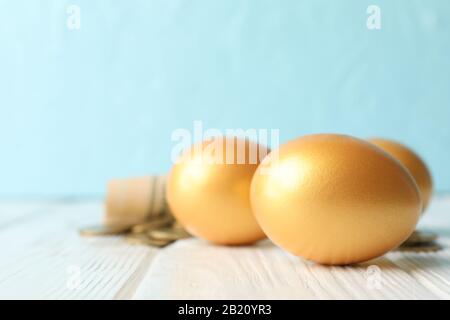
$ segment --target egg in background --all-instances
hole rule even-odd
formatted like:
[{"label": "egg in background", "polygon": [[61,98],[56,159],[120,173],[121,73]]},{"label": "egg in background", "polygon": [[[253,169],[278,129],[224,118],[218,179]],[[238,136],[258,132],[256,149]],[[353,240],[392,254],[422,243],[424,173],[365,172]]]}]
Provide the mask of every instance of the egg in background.
[{"label": "egg in background", "polygon": [[168,177],[166,189],[166,195],[170,209],[176,218],[191,234],[217,244],[228,245],[237,245],[250,244],[266,237],[253,215],[250,203],[250,186],[252,177],[260,162],[261,155],[267,154],[267,149],[253,142],[239,138],[228,138],[233,143],[226,143],[224,138],[216,138],[193,146],[184,152],[178,162],[173,165]]},{"label": "egg in background", "polygon": [[425,163],[418,154],[406,146],[398,142],[392,140],[377,138],[372,138],[367,140],[390,154],[404,165],[413,177],[419,188],[422,198],[423,205],[422,212],[424,212],[428,206],[432,195],[433,185],[432,177],[430,171]]}]

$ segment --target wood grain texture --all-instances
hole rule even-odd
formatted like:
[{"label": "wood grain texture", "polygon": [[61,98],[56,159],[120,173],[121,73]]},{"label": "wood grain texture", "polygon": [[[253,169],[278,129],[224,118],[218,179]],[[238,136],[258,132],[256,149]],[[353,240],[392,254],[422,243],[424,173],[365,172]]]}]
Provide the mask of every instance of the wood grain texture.
[{"label": "wood grain texture", "polygon": [[0,298],[46,299],[261,299],[405,299],[450,298],[450,196],[435,198],[429,211],[421,221],[420,229],[432,230],[440,234],[439,242],[445,249],[435,253],[412,253],[392,252],[379,259],[353,267],[330,267],[320,266],[288,254],[266,241],[252,247],[219,247],[194,239],[180,241],[161,250],[142,246],[133,246],[126,243],[119,237],[82,238],[76,233],[79,227],[100,223],[103,212],[101,201],[66,201],[0,202]]},{"label": "wood grain texture", "polygon": [[449,241],[450,227],[448,214],[450,214],[450,197],[442,197],[435,200],[429,211],[420,224],[420,228],[436,230],[440,235],[440,243],[445,249],[436,253],[414,253],[392,252],[378,259],[357,266],[339,267],[328,267],[315,264],[293,256],[277,248],[268,241],[252,247],[218,247],[196,239],[180,241],[162,251],[158,254],[134,297],[136,299],[313,299],[438,299],[450,297],[450,260]]},{"label": "wood grain texture", "polygon": [[131,297],[136,287],[135,281],[140,279],[157,250],[148,247],[130,246],[118,237],[84,238],[78,235],[77,229],[82,226],[99,223],[103,210],[101,202],[72,202],[63,201],[34,206],[22,210],[12,204],[1,204],[0,211],[12,212],[13,208],[27,219],[12,219],[1,218],[0,226],[0,298],[7,299],[21,298],[26,299],[106,299]]}]

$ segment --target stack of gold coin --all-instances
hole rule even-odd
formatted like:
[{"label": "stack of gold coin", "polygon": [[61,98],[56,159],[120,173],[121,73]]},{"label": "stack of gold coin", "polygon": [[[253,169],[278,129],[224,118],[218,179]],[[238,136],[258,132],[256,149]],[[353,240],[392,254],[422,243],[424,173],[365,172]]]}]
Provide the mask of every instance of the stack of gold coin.
[{"label": "stack of gold coin", "polygon": [[164,215],[166,216],[157,217],[145,222],[139,223],[129,227],[99,226],[94,226],[81,229],[79,231],[82,236],[100,236],[123,235],[126,241],[131,244],[147,245],[157,247],[163,247],[177,240],[191,237],[191,235],[175,221],[173,217],[169,215]]},{"label": "stack of gold coin", "polygon": [[79,230],[81,236],[100,236],[123,235],[126,241],[131,244],[148,245],[158,247],[163,247],[177,240],[186,238],[192,236],[178,224],[169,210],[164,195],[165,181],[165,177],[150,176],[148,177],[134,178],[118,180],[114,180],[108,183],[108,190],[106,200],[106,210],[103,225],[87,227]]},{"label": "stack of gold coin", "polygon": [[125,235],[125,238],[128,243],[135,244],[143,244],[158,247],[163,247],[177,240],[190,237],[190,234],[177,224],[172,217],[167,216],[144,223],[133,226],[128,234]]},{"label": "stack of gold coin", "polygon": [[105,202],[105,213],[103,219],[103,224],[107,226],[132,226],[147,221],[151,221],[155,218],[167,214],[167,207],[165,199],[165,191],[166,177],[162,176],[148,176],[144,177],[140,177],[121,179],[115,179],[108,182],[107,187],[107,192]]},{"label": "stack of gold coin", "polygon": [[437,238],[437,234],[430,232],[415,230],[411,235],[396,251],[411,252],[434,252],[440,250],[441,246],[436,242]]}]

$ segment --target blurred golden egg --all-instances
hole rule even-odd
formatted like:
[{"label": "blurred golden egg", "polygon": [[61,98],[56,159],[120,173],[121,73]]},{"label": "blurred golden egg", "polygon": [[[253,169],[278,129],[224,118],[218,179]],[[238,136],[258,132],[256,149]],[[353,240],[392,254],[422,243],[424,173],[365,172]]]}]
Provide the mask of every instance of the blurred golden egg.
[{"label": "blurred golden egg", "polygon": [[385,139],[375,138],[367,140],[390,154],[404,165],[412,175],[416,182],[420,191],[422,198],[423,207],[422,211],[425,211],[429,203],[432,194],[433,186],[432,177],[430,172],[423,160],[412,150],[406,146],[394,141]]},{"label": "blurred golden egg", "polygon": [[195,145],[183,153],[169,174],[166,191],[167,200],[171,210],[177,219],[191,234],[217,244],[232,245],[250,244],[265,237],[252,212],[250,202],[250,186],[252,177],[261,159],[267,153],[267,149],[255,143],[239,138],[218,138]]},{"label": "blurred golden egg", "polygon": [[278,149],[273,151],[265,158],[253,177],[251,188],[251,202],[256,217],[267,236],[276,244],[293,254],[319,263],[335,265],[349,264],[365,261],[379,256],[401,244],[414,230],[420,214],[421,200],[418,189],[413,179],[403,166],[380,149],[366,141],[343,135],[322,134],[305,136],[284,144]]}]

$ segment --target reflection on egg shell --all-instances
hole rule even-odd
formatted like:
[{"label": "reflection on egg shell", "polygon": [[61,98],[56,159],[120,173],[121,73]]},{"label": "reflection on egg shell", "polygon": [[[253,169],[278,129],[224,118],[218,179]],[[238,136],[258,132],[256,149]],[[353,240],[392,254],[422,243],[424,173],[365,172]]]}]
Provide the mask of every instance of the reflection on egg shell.
[{"label": "reflection on egg shell", "polygon": [[254,175],[251,188],[251,202],[256,217],[267,236],[276,244],[293,254],[319,263],[337,265],[357,263],[377,257],[401,244],[414,230],[420,214],[421,202],[419,191],[411,176],[401,164],[383,151],[366,141],[343,135],[322,134],[305,136],[284,144],[278,149],[271,152],[265,159]]}]

